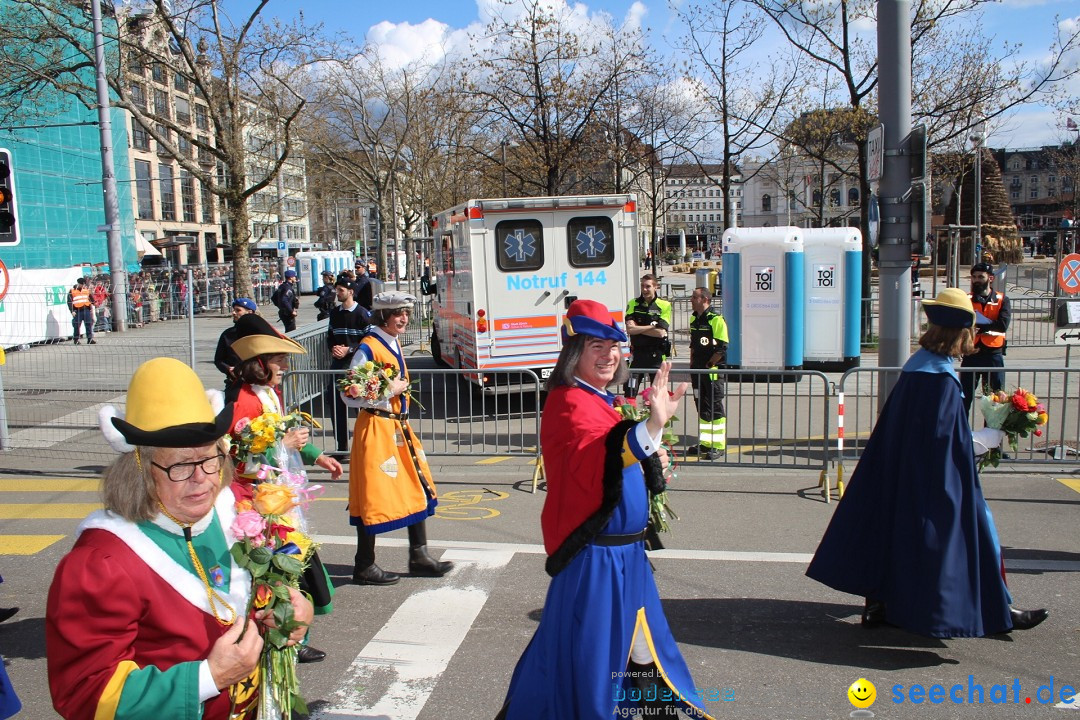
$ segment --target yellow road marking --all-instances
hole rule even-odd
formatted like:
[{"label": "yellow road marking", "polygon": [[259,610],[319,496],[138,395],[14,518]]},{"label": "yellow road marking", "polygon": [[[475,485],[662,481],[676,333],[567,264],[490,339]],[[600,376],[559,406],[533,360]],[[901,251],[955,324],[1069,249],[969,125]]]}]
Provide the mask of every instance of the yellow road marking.
[{"label": "yellow road marking", "polygon": [[508,460],[513,459],[508,456],[499,456],[497,457],[492,457],[477,461],[476,464],[493,464],[502,462]]},{"label": "yellow road marking", "polygon": [[1080,480],[1066,479],[1060,479],[1059,477],[1059,482],[1077,492],[1080,492]]},{"label": "yellow road marking", "polygon": [[100,479],[50,478],[17,478],[15,479],[0,479],[0,492],[96,492],[100,490]]},{"label": "yellow road marking", "polygon": [[0,555],[32,555],[37,553],[65,537],[64,535],[0,535]]},{"label": "yellow road marking", "polygon": [[42,504],[13,503],[0,505],[0,519],[82,519],[94,511],[102,508],[101,503],[58,503]]}]

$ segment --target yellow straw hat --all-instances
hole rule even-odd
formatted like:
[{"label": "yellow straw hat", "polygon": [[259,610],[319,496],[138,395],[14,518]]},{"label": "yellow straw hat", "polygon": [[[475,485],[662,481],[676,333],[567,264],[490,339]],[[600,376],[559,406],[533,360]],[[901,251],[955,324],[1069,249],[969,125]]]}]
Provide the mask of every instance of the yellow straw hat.
[{"label": "yellow straw hat", "polygon": [[976,324],[986,324],[990,322],[986,317],[974,310],[971,300],[965,292],[958,288],[948,288],[943,291],[933,300],[924,300],[922,304],[929,322],[940,327],[955,328],[971,327]]}]

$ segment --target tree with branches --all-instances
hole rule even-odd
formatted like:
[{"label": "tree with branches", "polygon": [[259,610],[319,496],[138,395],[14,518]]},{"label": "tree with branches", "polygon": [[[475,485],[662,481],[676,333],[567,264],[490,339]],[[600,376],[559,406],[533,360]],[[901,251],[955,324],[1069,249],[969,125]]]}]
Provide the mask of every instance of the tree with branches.
[{"label": "tree with branches", "polygon": [[[167,155],[220,201],[227,218],[234,265],[235,291],[239,296],[251,296],[248,199],[273,183],[293,151],[294,127],[306,101],[302,93],[310,66],[334,55],[336,43],[323,35],[321,26],[309,26],[301,18],[288,22],[263,17],[269,0],[261,0],[233,22],[221,0],[154,0],[118,8],[105,25],[106,76],[114,105],[128,111],[135,122],[156,141],[160,154]],[[86,70],[95,66],[91,19],[84,3],[65,0],[7,0],[0,29],[0,61],[9,71],[0,107],[27,117],[42,98],[58,91],[78,98],[88,109],[96,107],[94,76]],[[132,69],[157,66],[207,103],[209,128],[194,128],[159,108],[149,108],[144,97],[133,91]],[[214,161],[209,165],[198,162],[189,148]]]}]

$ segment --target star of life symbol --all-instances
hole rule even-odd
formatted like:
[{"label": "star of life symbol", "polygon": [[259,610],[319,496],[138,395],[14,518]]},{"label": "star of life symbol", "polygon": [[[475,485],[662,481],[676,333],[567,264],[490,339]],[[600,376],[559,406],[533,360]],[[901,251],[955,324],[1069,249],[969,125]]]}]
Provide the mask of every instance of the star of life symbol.
[{"label": "star of life symbol", "polygon": [[527,234],[523,229],[517,229],[511,234],[504,239],[506,255],[517,263],[523,263],[527,258],[531,258],[536,253],[535,239],[531,233]]},{"label": "star of life symbol", "polygon": [[590,259],[594,259],[605,252],[606,246],[606,236],[604,232],[595,228],[594,226],[588,226],[578,233],[576,238],[577,242],[577,251],[579,255],[583,255]]}]

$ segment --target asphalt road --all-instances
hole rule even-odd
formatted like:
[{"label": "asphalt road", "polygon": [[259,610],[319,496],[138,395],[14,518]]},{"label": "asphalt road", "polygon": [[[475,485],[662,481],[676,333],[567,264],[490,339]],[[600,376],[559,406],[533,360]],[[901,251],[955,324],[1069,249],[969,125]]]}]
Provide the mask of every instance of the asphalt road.
[{"label": "asphalt road", "polygon": [[[988,472],[982,481],[1004,545],[1010,586],[1018,607],[1049,607],[1051,618],[1035,630],[982,639],[928,640],[893,629],[863,630],[858,623],[861,599],[837,593],[804,577],[805,568],[834,508],[820,497],[816,470],[780,470],[685,463],[673,485],[672,502],[680,517],[664,540],[669,549],[653,555],[657,581],[670,624],[698,684],[712,700],[706,705],[715,718],[813,720],[847,717],[853,710],[845,692],[861,676],[877,685],[878,699],[871,709],[878,718],[1009,718],[1057,715],[1062,686],[1080,687],[1080,535],[1077,531],[1080,479],[1072,466],[1043,473]],[[525,459],[500,456],[434,457],[441,498],[439,513],[428,525],[432,552],[458,564],[445,579],[404,578],[397,586],[381,588],[349,586],[355,541],[345,515],[346,484],[313,475],[327,490],[312,508],[311,522],[322,543],[321,554],[339,587],[333,614],[317,619],[312,643],[328,652],[325,662],[300,667],[305,696],[320,718],[492,718],[500,707],[513,667],[536,627],[547,586],[539,523],[544,493],[530,494],[533,467]],[[80,519],[97,506],[96,457],[83,462],[47,450],[0,455],[0,607],[21,606],[19,614],[0,626],[0,650],[25,707],[21,719],[54,718],[45,676],[44,603],[54,568],[71,545]],[[407,566],[405,531],[379,538],[378,561],[384,568],[403,572]],[[1052,347],[1010,353],[1009,364],[1063,365],[1061,352]],[[199,319],[198,357],[207,359],[226,319]],[[944,688],[945,702],[914,704],[908,697],[916,685],[928,690],[936,683]],[[206,359],[197,368],[209,383],[219,378]],[[144,345],[170,332],[164,327],[139,336]],[[78,377],[89,386],[95,381],[93,368]],[[954,684],[963,704],[947,699]],[[96,349],[107,349],[114,339],[106,336]],[[1053,703],[1042,703],[1053,684]]]},{"label": "asphalt road", "polygon": [[[804,577],[805,565],[832,512],[815,488],[817,477],[806,472],[699,469],[688,464],[681,467],[671,499],[680,517],[665,540],[669,547],[652,559],[667,616],[699,686],[731,699],[708,704],[715,717],[823,720],[848,715],[847,686],[862,676],[878,686],[877,717],[1014,717],[1063,712],[1050,705],[1040,705],[1033,694],[1053,679],[1056,697],[1062,685],[1080,686],[1077,639],[1080,628],[1080,551],[1076,529],[1080,483],[1039,475],[990,475],[985,489],[1004,543],[1010,586],[1019,607],[1048,606],[1051,618],[1036,630],[983,639],[927,640],[895,629],[863,630],[857,622],[861,599],[839,594]],[[490,718],[497,712],[516,661],[534,631],[547,587],[538,521],[544,493],[529,494],[532,467],[519,459],[474,458],[436,470],[443,506],[428,527],[433,552],[458,564],[445,579],[404,578],[397,586],[381,588],[349,586],[355,542],[345,514],[346,484],[330,482],[311,514],[330,573],[340,585],[333,614],[318,619],[312,642],[329,653],[325,662],[301,667],[306,697],[321,717]],[[42,475],[0,477],[0,607],[20,605],[19,615],[0,626],[0,648],[29,718],[53,718],[45,677],[43,622],[45,597],[54,567],[70,546],[79,520],[97,501],[95,481],[38,468]],[[989,693],[994,684],[1009,684],[1008,705],[945,704],[934,708],[891,701],[893,686],[968,684],[969,675]],[[406,571],[405,532],[379,537],[378,562],[388,570]],[[1020,708],[1010,702],[1014,679],[1021,681]]]}]

